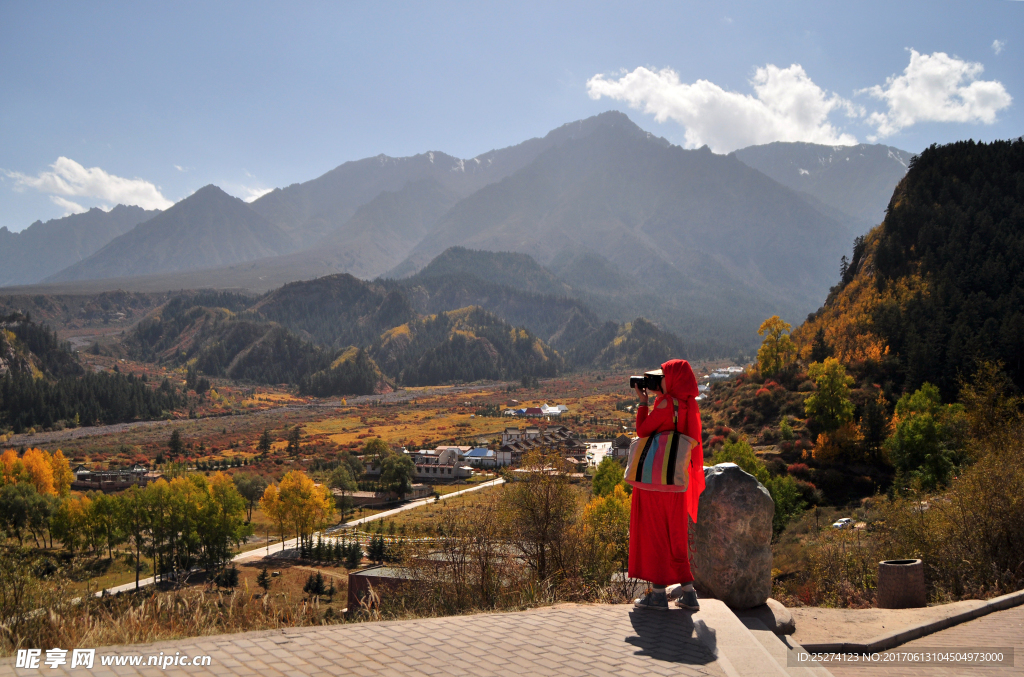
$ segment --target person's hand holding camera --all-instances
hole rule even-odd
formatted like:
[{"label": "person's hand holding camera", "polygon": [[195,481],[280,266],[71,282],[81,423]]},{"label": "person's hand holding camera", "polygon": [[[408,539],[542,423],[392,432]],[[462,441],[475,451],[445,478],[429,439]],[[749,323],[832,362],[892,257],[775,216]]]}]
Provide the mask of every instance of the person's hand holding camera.
[{"label": "person's hand holding camera", "polygon": [[634,389],[639,399],[639,405],[647,405],[649,398],[647,391],[639,385],[634,385]]}]

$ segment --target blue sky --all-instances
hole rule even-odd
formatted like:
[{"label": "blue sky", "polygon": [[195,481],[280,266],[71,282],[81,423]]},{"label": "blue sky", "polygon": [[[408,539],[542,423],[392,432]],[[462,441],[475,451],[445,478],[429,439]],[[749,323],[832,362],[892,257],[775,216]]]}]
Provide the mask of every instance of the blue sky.
[{"label": "blue sky", "polygon": [[911,151],[964,138],[989,140],[1024,135],[1024,2],[1005,0],[840,3],[818,0],[792,3],[686,2],[179,3],[0,3],[0,225],[15,230],[80,209],[126,202],[163,207],[212,182],[242,198],[317,176],[346,161],[383,153],[397,157],[437,149],[463,158],[519,142],[565,123],[611,109],[624,110],[637,124],[682,146],[709,145],[718,152],[775,139],[846,143],[874,140]]}]

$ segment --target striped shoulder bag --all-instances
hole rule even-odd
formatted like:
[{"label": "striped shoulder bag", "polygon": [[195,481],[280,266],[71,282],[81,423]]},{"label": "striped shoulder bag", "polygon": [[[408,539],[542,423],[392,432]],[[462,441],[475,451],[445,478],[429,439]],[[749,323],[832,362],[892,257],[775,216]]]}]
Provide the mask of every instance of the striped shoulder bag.
[{"label": "striped shoulder bag", "polygon": [[685,492],[689,482],[689,470],[692,449],[698,444],[696,440],[678,431],[679,401],[672,397],[673,409],[673,430],[658,432],[652,435],[633,439],[630,446],[625,481],[635,487],[647,490],[670,492]]}]

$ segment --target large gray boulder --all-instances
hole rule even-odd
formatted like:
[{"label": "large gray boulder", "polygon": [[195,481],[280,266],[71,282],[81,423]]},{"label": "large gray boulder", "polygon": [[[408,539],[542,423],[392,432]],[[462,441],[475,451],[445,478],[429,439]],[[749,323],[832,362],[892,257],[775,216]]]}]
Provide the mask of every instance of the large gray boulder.
[{"label": "large gray boulder", "polygon": [[733,609],[747,609],[765,604],[771,593],[771,544],[774,503],[767,489],[752,476],[731,462],[705,468],[706,487],[700,498],[697,524],[692,525],[691,564],[696,586],[702,595],[719,599]]}]

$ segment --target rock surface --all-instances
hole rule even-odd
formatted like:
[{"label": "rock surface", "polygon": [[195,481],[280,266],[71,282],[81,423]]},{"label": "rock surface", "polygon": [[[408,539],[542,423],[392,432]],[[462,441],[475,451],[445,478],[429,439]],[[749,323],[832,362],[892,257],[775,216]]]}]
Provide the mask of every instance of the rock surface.
[{"label": "rock surface", "polygon": [[751,617],[757,619],[769,629],[777,634],[790,635],[795,632],[796,626],[793,614],[784,605],[773,598],[769,598],[765,604],[753,607],[736,614],[741,618]]},{"label": "rock surface", "polygon": [[720,599],[733,609],[742,610],[765,604],[771,593],[771,543],[774,503],[766,488],[753,477],[731,462],[705,468],[706,487],[700,499],[697,524],[693,525],[693,535],[691,539],[691,564],[696,586],[702,595]]}]

